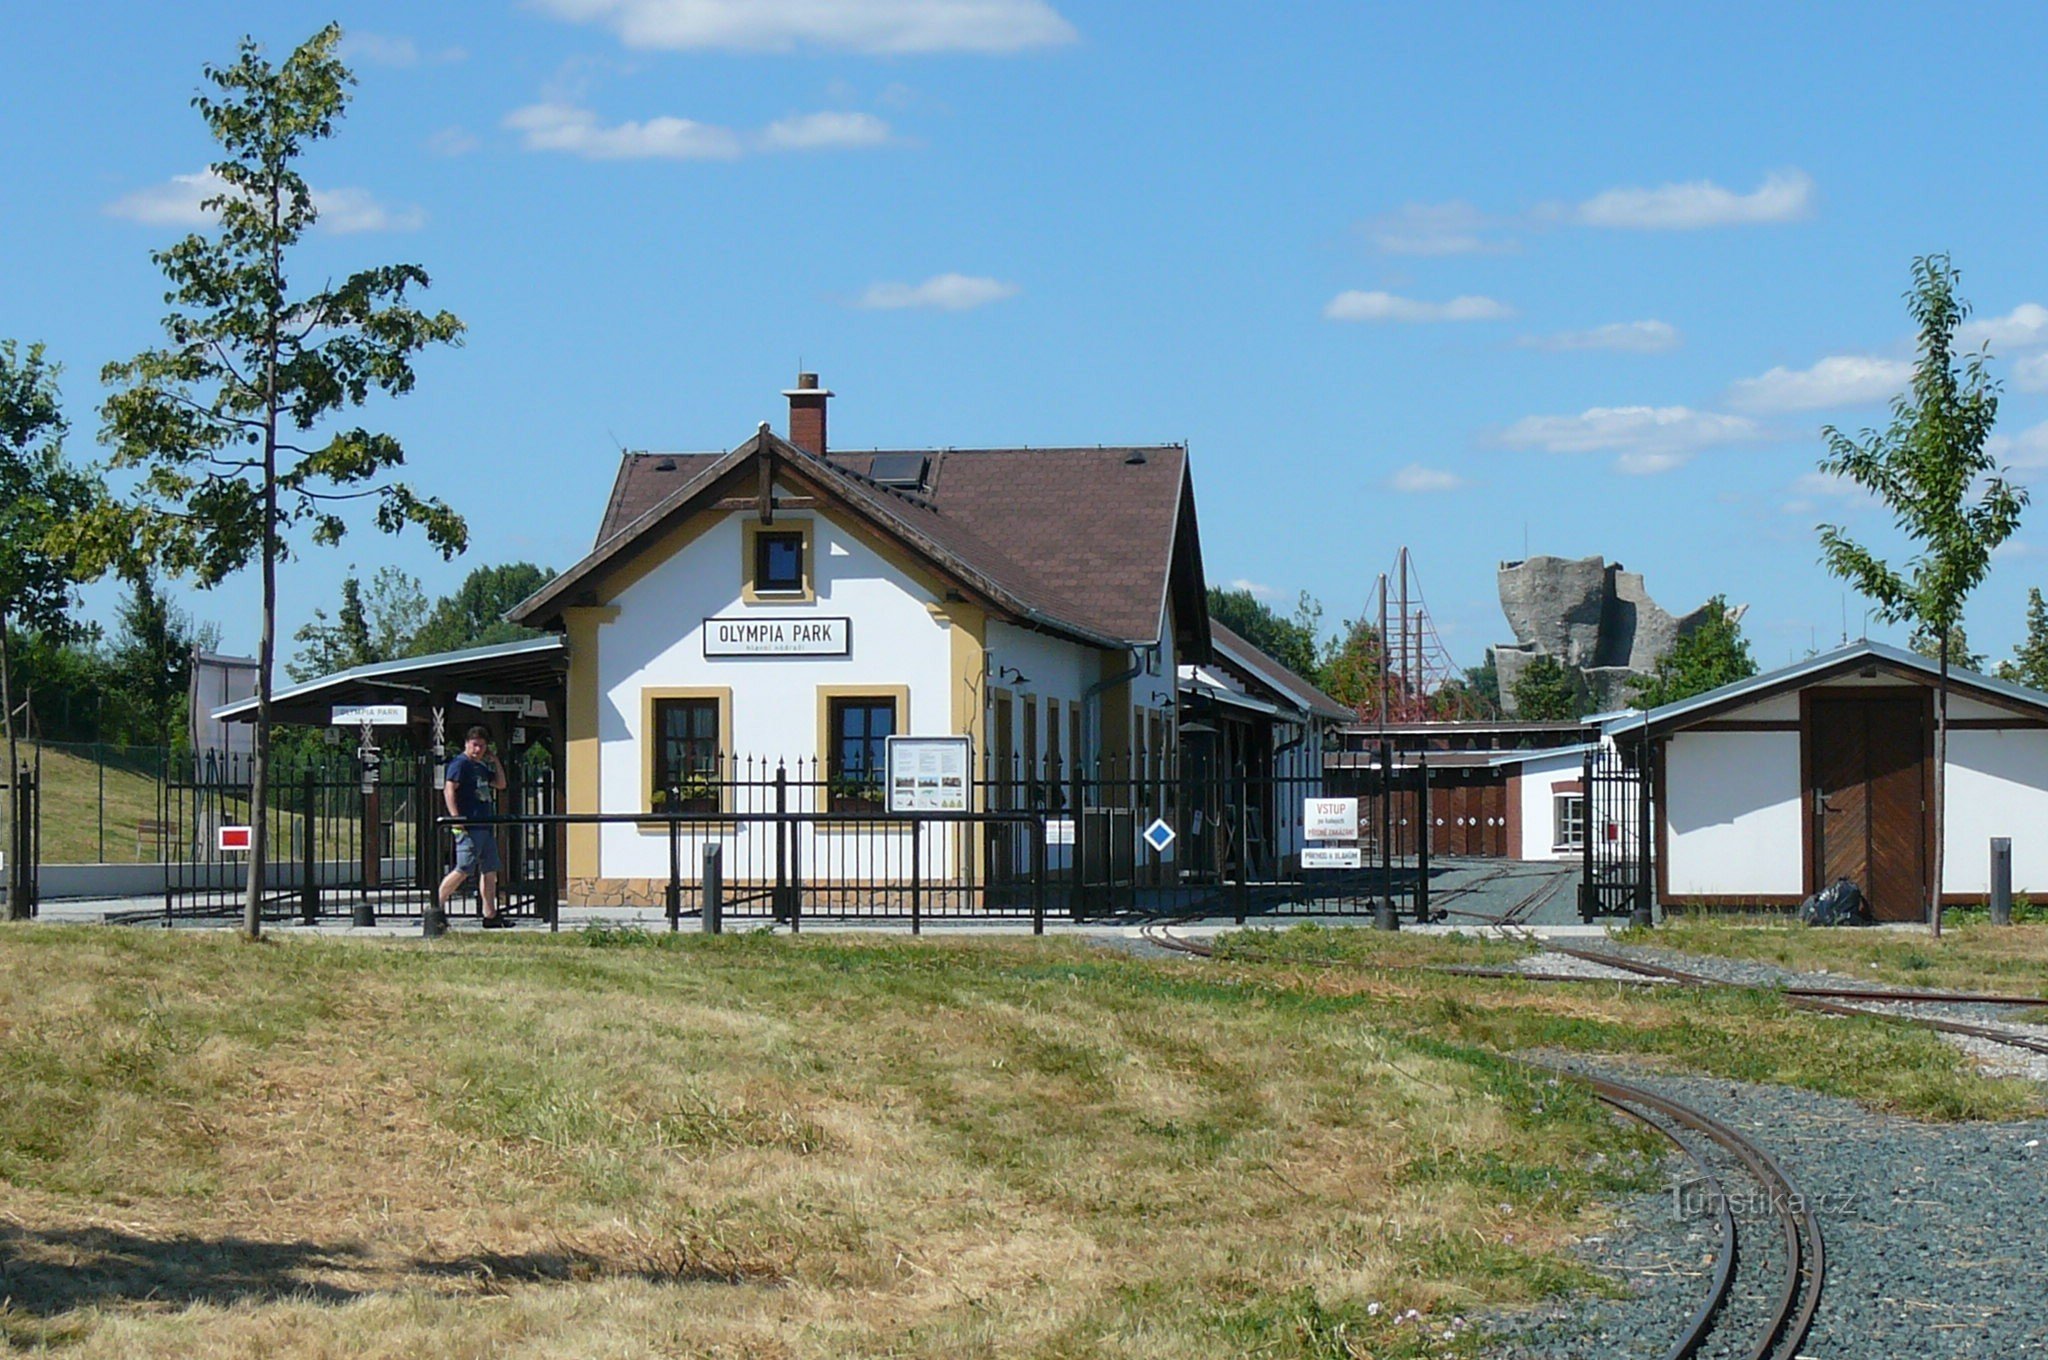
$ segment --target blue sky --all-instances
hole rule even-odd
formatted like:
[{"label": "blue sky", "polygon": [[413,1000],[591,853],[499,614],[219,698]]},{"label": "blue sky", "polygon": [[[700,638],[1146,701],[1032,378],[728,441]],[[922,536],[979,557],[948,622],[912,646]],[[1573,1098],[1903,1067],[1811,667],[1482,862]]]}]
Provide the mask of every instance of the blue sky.
[{"label": "blue sky", "polygon": [[[162,286],[147,254],[186,231],[210,148],[188,99],[246,31],[281,55],[330,17],[343,23],[360,83],[347,122],[305,167],[328,210],[296,269],[307,280],[367,264],[414,260],[469,329],[467,346],[425,360],[416,394],[368,413],[408,444],[413,482],[469,516],[473,564],[528,558],[560,570],[589,546],[620,448],[728,448],[771,419],[801,361],[835,390],[832,438],[839,447],[1188,441],[1212,582],[1250,582],[1285,608],[1305,588],[1336,618],[1367,609],[1375,575],[1409,544],[1444,640],[1465,665],[1504,636],[1494,567],[1527,551],[1620,559],[1674,610],[1719,591],[1751,607],[1745,625],[1765,666],[1863,629],[1863,606],[1817,566],[1814,524],[1835,519],[1886,544],[1883,516],[1813,476],[1821,426],[1881,423],[1913,350],[1901,297],[1916,253],[1952,252],[2005,386],[2000,451],[2026,480],[2048,465],[2048,285],[2042,11],[2031,7],[1603,6],[1102,4],[1055,0],[532,0],[522,4],[86,4],[12,12],[0,48],[0,335],[44,340],[66,367],[74,456],[94,457],[99,365],[155,342]],[[284,569],[283,635],[334,598],[341,569],[402,565],[438,594],[461,577],[417,540],[362,533]],[[1999,658],[2018,636],[2026,588],[2048,578],[2048,504],[2037,508],[1968,610],[1971,642]],[[253,649],[255,585],[251,577],[180,597],[237,649]]]}]

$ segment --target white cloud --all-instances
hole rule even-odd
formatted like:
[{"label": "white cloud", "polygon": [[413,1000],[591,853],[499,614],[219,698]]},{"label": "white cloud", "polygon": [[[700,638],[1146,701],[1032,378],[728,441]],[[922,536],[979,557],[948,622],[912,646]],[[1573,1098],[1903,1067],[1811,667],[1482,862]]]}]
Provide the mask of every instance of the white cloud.
[{"label": "white cloud", "polygon": [[505,126],[522,134],[524,148],[531,150],[564,152],[592,160],[659,158],[679,160],[727,160],[739,158],[743,150],[741,138],[731,129],[668,116],[603,126],[593,111],[560,103],[542,103],[519,108],[505,118]]},{"label": "white cloud", "polygon": [[764,148],[778,150],[804,150],[867,147],[885,144],[891,139],[890,125],[876,116],[859,112],[818,112],[781,119],[769,124],[759,139]]},{"label": "white cloud", "polygon": [[2013,435],[1994,434],[1987,439],[1985,449],[1998,464],[2021,469],[2035,469],[2048,467],[2048,422],[2043,422]]},{"label": "white cloud", "polygon": [[2005,316],[1965,322],[1958,328],[1957,341],[1960,346],[1971,349],[1987,344],[1996,349],[2030,348],[2048,343],[2048,308],[2034,303],[2024,303]]},{"label": "white cloud", "polygon": [[1912,384],[1914,365],[1909,361],[1850,355],[1824,357],[1806,370],[1792,370],[1778,366],[1756,377],[1735,381],[1729,389],[1728,402],[1735,408],[1757,412],[1788,412],[1885,402]]},{"label": "white cloud", "polygon": [[1728,226],[1780,223],[1804,219],[1813,213],[1815,198],[1813,180],[1801,170],[1771,172],[1756,190],[1744,195],[1705,180],[1646,188],[1618,188],[1605,191],[1584,202],[1549,212],[1589,226],[1626,229],[1683,230]]},{"label": "white cloud", "polygon": [[2013,366],[2013,381],[2020,390],[2034,392],[2048,391],[2048,352],[2019,359]]},{"label": "white cloud", "polygon": [[876,54],[919,54],[943,52],[1008,53],[1073,42],[1078,37],[1072,25],[1044,0],[539,0],[540,7],[568,21],[600,23],[614,31],[627,46],[640,49],[778,51],[820,47]]},{"label": "white cloud", "polygon": [[1395,472],[1388,480],[1388,486],[1393,491],[1409,494],[1443,493],[1462,489],[1468,485],[1467,480],[1446,470],[1428,468],[1418,464],[1410,464]]},{"label": "white cloud", "polygon": [[[216,220],[201,204],[225,192],[225,182],[210,169],[191,174],[173,176],[169,181],[127,194],[105,206],[107,214],[151,225],[204,227]],[[311,190],[320,228],[337,234],[417,230],[425,221],[424,213],[416,207],[397,208],[381,203],[367,190],[349,187],[327,189],[315,187]]]},{"label": "white cloud", "polygon": [[435,62],[456,62],[466,59],[467,53],[458,46],[424,55],[412,38],[351,29],[345,32],[338,51],[345,61],[400,68],[416,66],[424,60]]},{"label": "white cloud", "polygon": [[1230,581],[1229,589],[1248,592],[1261,599],[1272,599],[1278,597],[1280,593],[1277,588],[1247,579],[1240,578]]},{"label": "white cloud", "polygon": [[1471,204],[1457,200],[1436,204],[1410,203],[1393,212],[1380,215],[1364,223],[1363,231],[1375,249],[1386,254],[1425,256],[1508,253],[1519,248],[1515,240],[1495,234],[1492,224]]},{"label": "white cloud", "polygon": [[503,120],[506,127],[520,133],[526,150],[563,152],[592,160],[656,159],[692,161],[733,160],[750,153],[875,147],[891,141],[891,126],[879,118],[859,112],[821,112],[787,117],[754,132],[670,116],[605,125],[592,110],[568,103],[544,102],[517,109]]},{"label": "white cloud", "polygon": [[1872,493],[1850,480],[1820,471],[1809,471],[1796,478],[1787,489],[1792,497],[1780,506],[1784,514],[1809,515],[1825,510],[1828,514],[1837,516],[1879,507],[1880,503]]},{"label": "white cloud", "polygon": [[1593,407],[1577,415],[1524,417],[1500,435],[1505,445],[1562,454],[1615,453],[1617,470],[1634,476],[1662,472],[1683,465],[1696,453],[1710,447],[1755,441],[1766,436],[1762,427],[1745,417],[1672,406]]},{"label": "white cloud", "polygon": [[1346,322],[1385,321],[1417,323],[1498,320],[1513,317],[1513,309],[1494,299],[1482,296],[1461,296],[1445,302],[1431,302],[1400,297],[1381,291],[1366,292],[1353,290],[1341,293],[1326,305],[1323,314],[1327,319]]},{"label": "white cloud", "polygon": [[476,136],[461,126],[450,126],[437,131],[427,142],[429,149],[437,154],[452,157],[465,155],[478,149],[480,142]]},{"label": "white cloud", "polygon": [[1651,319],[1642,321],[1609,323],[1588,330],[1524,336],[1517,343],[1523,347],[1553,351],[1606,350],[1639,353],[1659,353],[1678,348],[1683,339],[1677,328],[1663,321]]},{"label": "white cloud", "polygon": [[858,308],[875,310],[927,310],[960,311],[970,310],[1015,296],[1020,291],[1019,286],[992,278],[948,273],[934,276],[920,283],[882,282],[869,286],[852,304]]}]

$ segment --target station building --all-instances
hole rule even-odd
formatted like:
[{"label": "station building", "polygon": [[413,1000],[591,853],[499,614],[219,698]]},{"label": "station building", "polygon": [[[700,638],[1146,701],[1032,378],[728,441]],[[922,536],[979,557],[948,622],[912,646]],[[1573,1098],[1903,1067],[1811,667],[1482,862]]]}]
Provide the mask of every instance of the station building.
[{"label": "station building", "polygon": [[[730,810],[738,778],[782,766],[825,790],[828,811],[879,807],[886,742],[892,736],[965,736],[988,803],[1059,805],[1067,780],[1113,759],[1159,804],[1179,746],[1178,668],[1211,660],[1202,560],[1188,455],[1184,446],[839,451],[827,445],[828,392],[807,372],[789,392],[789,437],[763,426],[729,452],[625,454],[589,554],[511,612],[512,619],[563,638],[563,810],[631,815],[681,795],[692,810]],[[661,823],[571,825],[565,845],[569,901],[653,904],[667,880],[670,849]],[[885,875],[881,862],[838,866],[842,876]]]}]

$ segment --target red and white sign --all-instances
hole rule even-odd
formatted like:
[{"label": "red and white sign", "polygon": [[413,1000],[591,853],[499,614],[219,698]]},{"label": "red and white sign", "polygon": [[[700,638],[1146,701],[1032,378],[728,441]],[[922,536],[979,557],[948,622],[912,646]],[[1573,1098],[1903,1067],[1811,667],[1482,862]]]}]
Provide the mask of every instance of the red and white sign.
[{"label": "red and white sign", "polygon": [[217,850],[222,853],[249,852],[252,844],[252,828],[246,825],[240,826],[224,826],[217,827]]}]

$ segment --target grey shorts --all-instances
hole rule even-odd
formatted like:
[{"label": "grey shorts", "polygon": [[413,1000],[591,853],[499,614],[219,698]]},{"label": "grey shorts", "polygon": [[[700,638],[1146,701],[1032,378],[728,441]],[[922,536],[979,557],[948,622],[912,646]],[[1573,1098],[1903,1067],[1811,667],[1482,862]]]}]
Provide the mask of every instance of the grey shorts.
[{"label": "grey shorts", "polygon": [[466,874],[494,874],[500,872],[500,861],[494,831],[489,827],[473,826],[458,833],[455,844],[455,869]]}]

